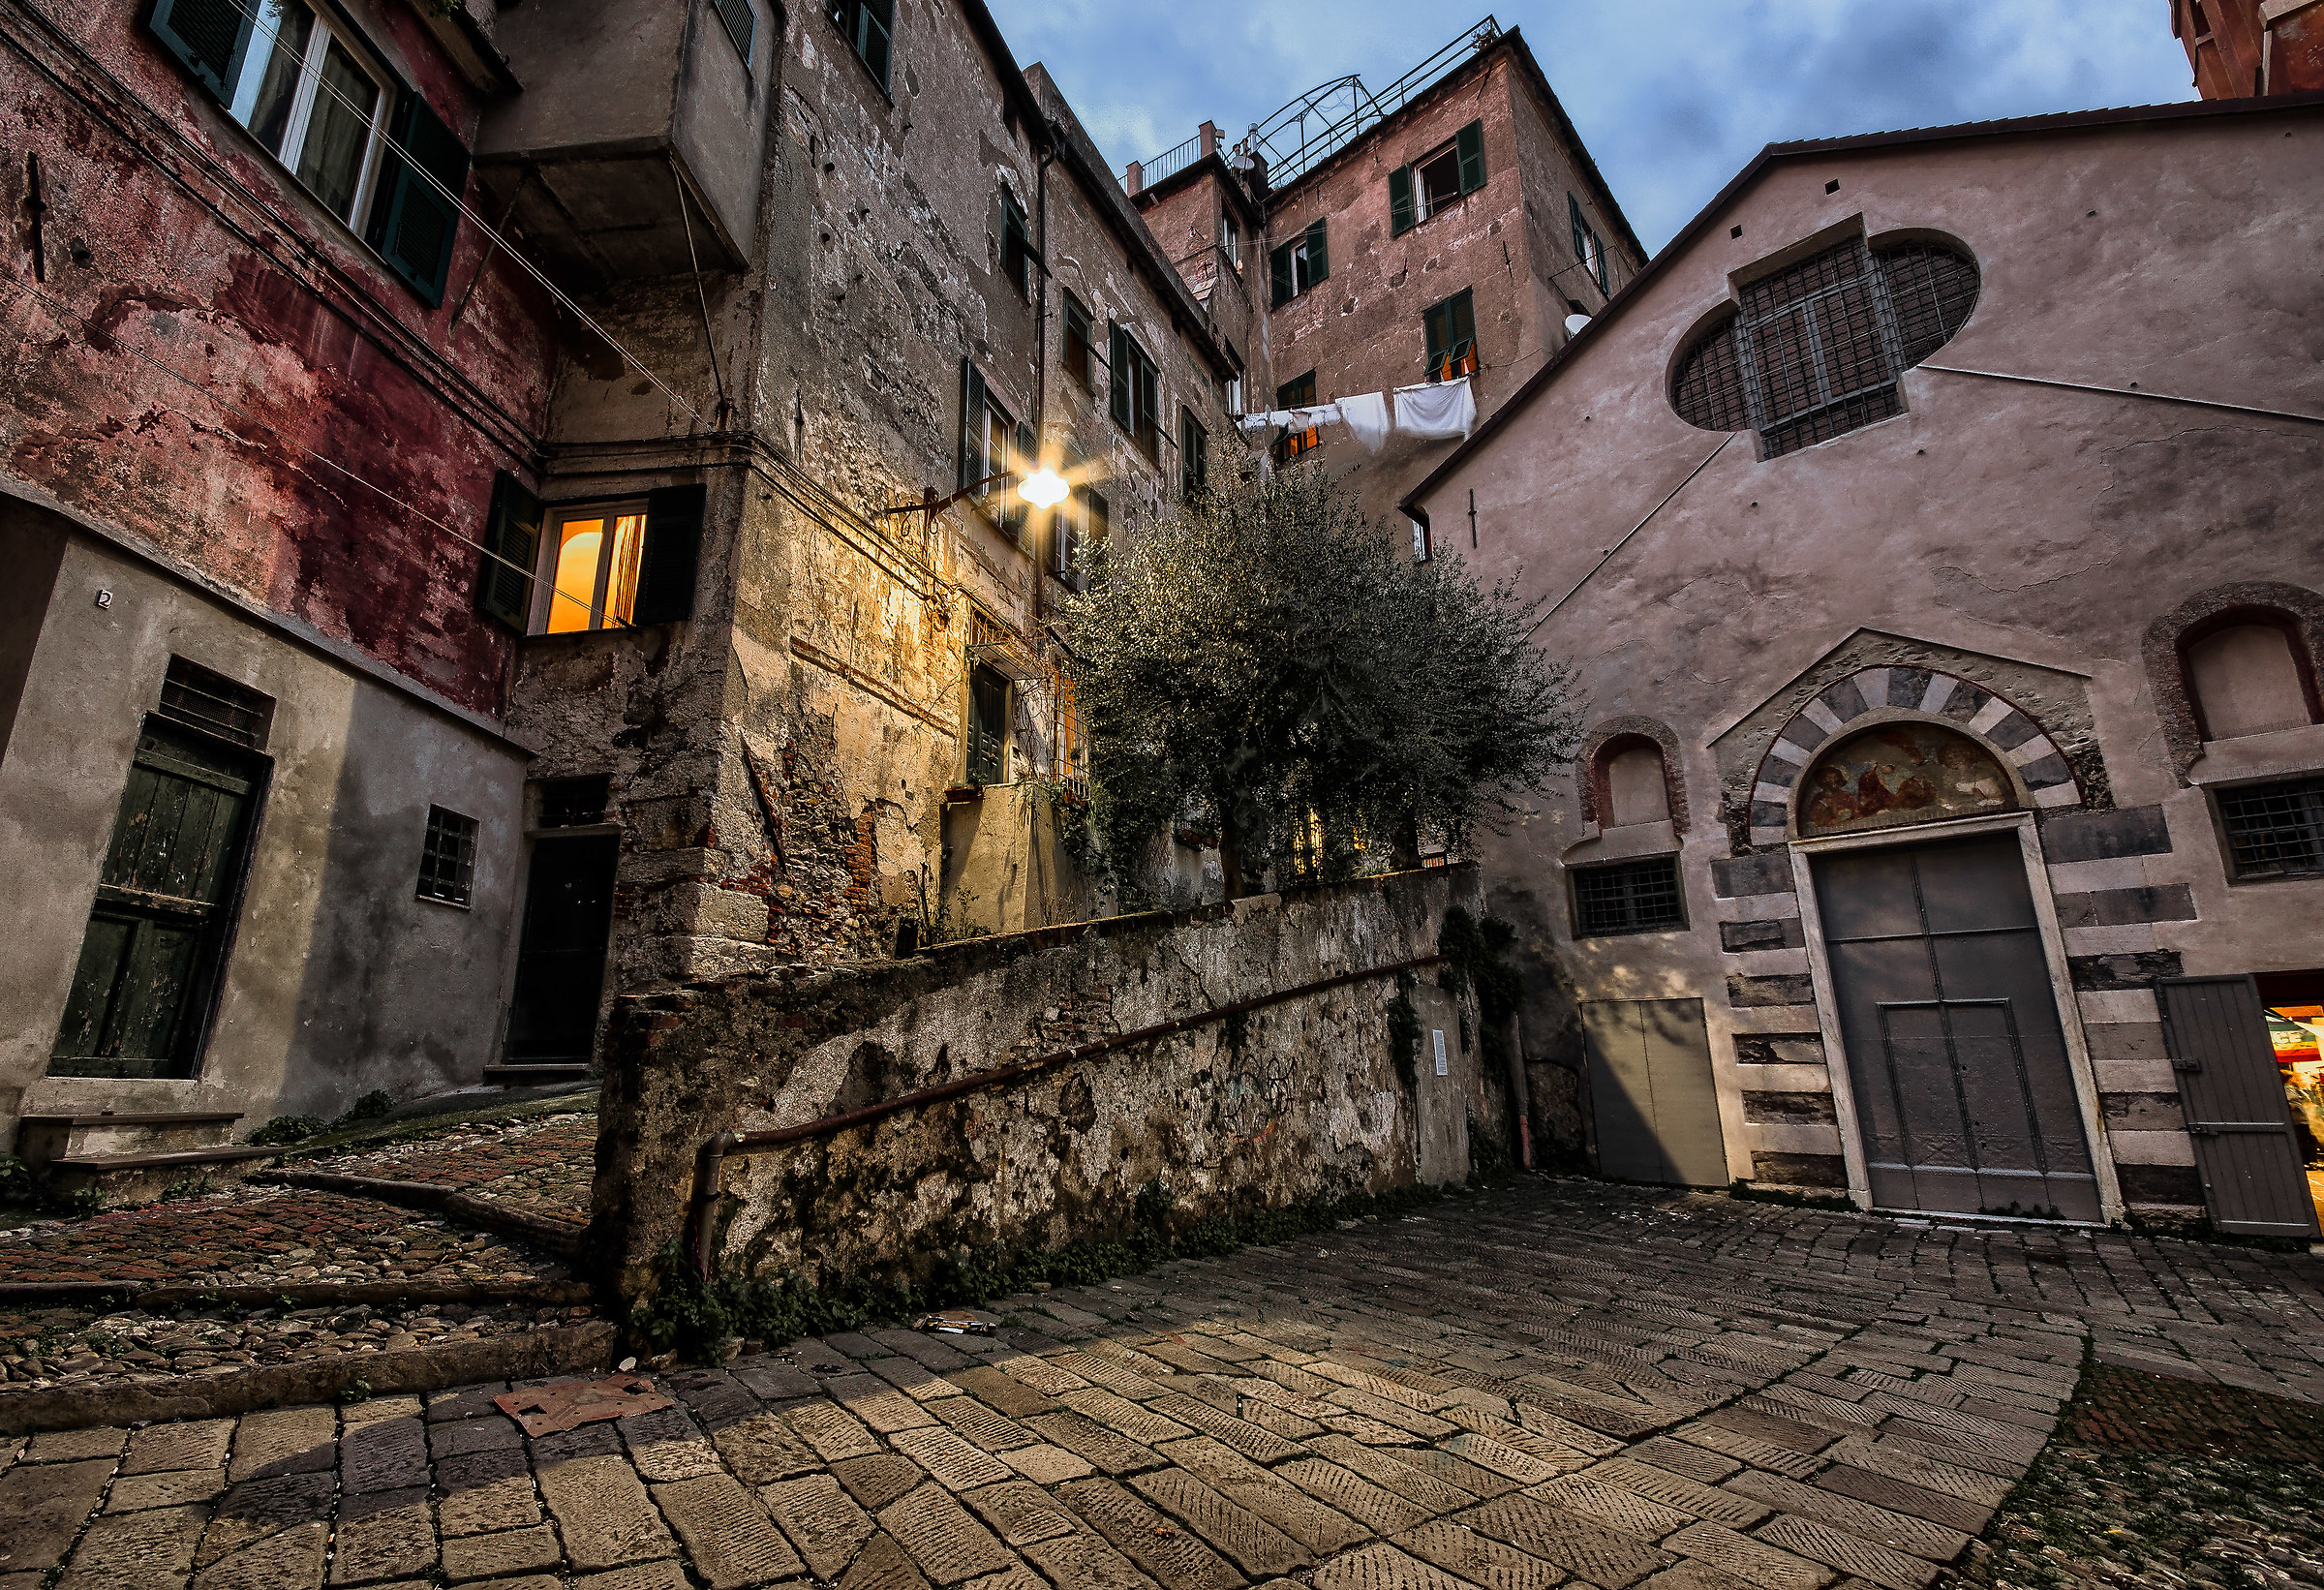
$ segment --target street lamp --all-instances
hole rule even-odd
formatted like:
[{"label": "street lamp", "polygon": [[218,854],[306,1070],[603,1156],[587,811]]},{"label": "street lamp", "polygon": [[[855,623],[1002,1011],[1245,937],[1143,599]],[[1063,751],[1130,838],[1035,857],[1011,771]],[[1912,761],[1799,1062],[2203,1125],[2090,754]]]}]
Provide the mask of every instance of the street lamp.
[{"label": "street lamp", "polygon": [[1065,480],[1052,468],[1046,466],[1021,482],[1019,493],[1027,502],[1039,508],[1046,509],[1053,507],[1069,496],[1071,489]]}]

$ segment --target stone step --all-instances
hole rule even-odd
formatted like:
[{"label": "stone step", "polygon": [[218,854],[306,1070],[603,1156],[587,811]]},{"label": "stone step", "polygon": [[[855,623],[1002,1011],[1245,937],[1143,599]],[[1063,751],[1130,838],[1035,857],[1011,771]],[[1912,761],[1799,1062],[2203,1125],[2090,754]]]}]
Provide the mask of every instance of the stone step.
[{"label": "stone step", "polygon": [[165,1112],[29,1113],[20,1117],[16,1155],[36,1169],[67,1161],[206,1149],[229,1146],[234,1125],[244,1117],[240,1112]]}]

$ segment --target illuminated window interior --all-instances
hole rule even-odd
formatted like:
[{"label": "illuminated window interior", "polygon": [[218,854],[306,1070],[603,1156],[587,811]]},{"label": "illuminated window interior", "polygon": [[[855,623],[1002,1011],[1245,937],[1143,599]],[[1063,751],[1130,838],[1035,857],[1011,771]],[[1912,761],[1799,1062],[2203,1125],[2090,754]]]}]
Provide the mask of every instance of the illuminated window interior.
[{"label": "illuminated window interior", "polygon": [[643,505],[577,509],[559,518],[549,541],[554,573],[542,628],[550,634],[628,627],[634,613],[646,521]]}]

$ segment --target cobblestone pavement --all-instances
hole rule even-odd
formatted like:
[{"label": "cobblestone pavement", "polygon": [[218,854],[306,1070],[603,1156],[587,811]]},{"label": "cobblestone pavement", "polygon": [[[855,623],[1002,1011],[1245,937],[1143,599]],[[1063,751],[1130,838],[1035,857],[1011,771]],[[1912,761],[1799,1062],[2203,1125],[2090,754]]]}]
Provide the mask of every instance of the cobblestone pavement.
[{"label": "cobblestone pavement", "polygon": [[2186,1583],[2241,1587],[2324,1584],[2324,1407],[2101,1364],[2087,1373],[2054,1441],[1972,1551],[1961,1576],[1971,1586],[2034,1590],[2104,1584],[2172,1590]]},{"label": "cobblestone pavement", "polygon": [[2178,1374],[2315,1395],[2324,1382],[2324,1271],[2312,1259],[2061,1231],[1959,1232],[1573,1182],[1534,1182],[1408,1218],[1000,1305],[1019,1324],[992,1339],[871,1330],[661,1380],[676,1407],[534,1440],[491,1406],[497,1386],[334,1408],[281,1408],[231,1421],[34,1436],[0,1476],[0,1590],[27,1590],[58,1564],[57,1586],[313,1587],[498,1580],[509,1590],[672,1590],[815,1579],[848,1590],[1227,1590],[1292,1577],[1315,1590],[1923,1590],[1958,1558],[2042,1448],[2095,1331],[2102,1351],[2171,1360]]},{"label": "cobblestone pavement", "polygon": [[344,1175],[436,1183],[521,1206],[538,1212],[585,1222],[588,1216],[598,1120],[594,1113],[574,1113],[514,1121],[464,1124],[419,1140],[304,1160],[300,1167]]},{"label": "cobblestone pavement", "polygon": [[[505,1238],[475,1233],[399,1207],[331,1194],[247,1185],[203,1199],[154,1205],[76,1221],[47,1221],[0,1234],[0,1282],[106,1281],[150,1286],[300,1288],[336,1282],[505,1283],[568,1280],[566,1266]],[[212,1308],[176,1317],[67,1305],[0,1306],[0,1380],[11,1390],[138,1382],[186,1374],[213,1374],[348,1352],[402,1349],[512,1333],[548,1321],[533,1306],[309,1306],[275,1302]],[[563,1308],[547,1312],[560,1324],[572,1316]]]}]

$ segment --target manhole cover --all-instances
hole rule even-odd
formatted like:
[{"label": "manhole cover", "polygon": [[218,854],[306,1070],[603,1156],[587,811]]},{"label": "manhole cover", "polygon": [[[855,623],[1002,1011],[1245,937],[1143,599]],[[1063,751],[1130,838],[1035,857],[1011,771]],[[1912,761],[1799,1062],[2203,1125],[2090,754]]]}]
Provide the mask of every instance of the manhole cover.
[{"label": "manhole cover", "polygon": [[629,1375],[617,1375],[596,1381],[568,1381],[528,1391],[505,1392],[494,1398],[495,1404],[518,1422],[528,1436],[536,1437],[575,1428],[584,1423],[654,1412],[673,1405],[672,1400],[656,1391],[650,1379]]}]

